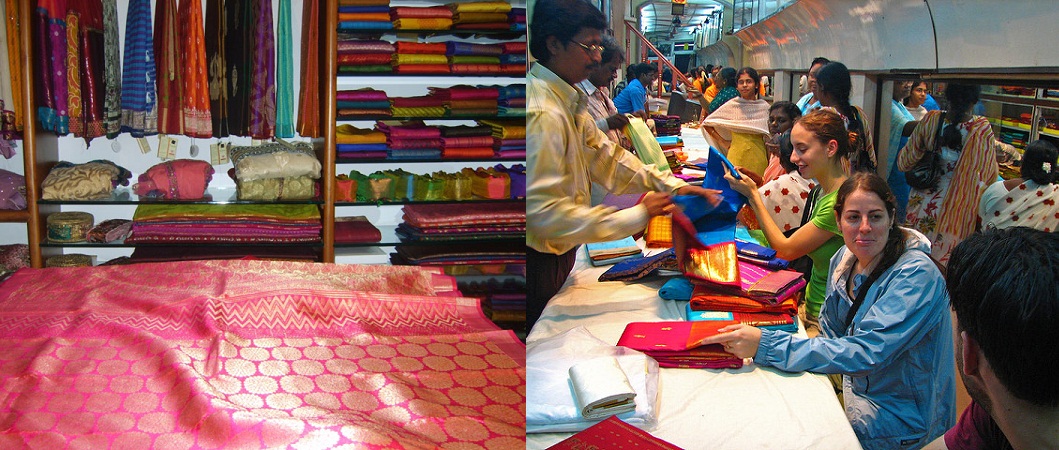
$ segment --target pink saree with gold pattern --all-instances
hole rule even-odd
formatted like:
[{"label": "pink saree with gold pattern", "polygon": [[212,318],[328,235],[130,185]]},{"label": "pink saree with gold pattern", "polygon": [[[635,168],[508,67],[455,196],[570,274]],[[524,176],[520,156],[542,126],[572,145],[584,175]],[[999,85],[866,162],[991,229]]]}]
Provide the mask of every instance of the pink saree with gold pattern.
[{"label": "pink saree with gold pattern", "polygon": [[525,446],[525,347],[509,332],[499,330],[481,314],[477,300],[455,296],[451,279],[433,271],[410,267],[354,266],[262,261],[193,261],[189,262],[53,269],[23,269],[0,287],[0,447],[107,448],[398,448],[402,447],[519,448]]}]

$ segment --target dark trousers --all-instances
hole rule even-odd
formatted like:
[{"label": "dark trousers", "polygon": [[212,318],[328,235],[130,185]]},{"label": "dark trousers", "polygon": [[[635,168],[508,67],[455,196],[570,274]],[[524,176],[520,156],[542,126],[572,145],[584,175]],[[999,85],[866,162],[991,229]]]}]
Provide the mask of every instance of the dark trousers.
[{"label": "dark trousers", "polygon": [[527,286],[527,317],[526,330],[529,331],[540,317],[548,301],[555,295],[565,282],[576,260],[577,247],[561,255],[542,253],[528,247],[526,248],[527,264],[526,282]]}]

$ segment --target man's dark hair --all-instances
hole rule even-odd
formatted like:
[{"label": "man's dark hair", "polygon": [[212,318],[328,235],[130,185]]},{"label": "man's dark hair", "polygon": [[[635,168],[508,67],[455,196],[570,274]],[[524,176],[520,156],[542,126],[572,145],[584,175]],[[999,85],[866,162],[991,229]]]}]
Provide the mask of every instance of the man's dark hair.
[{"label": "man's dark hair", "polygon": [[725,79],[726,86],[731,86],[729,87],[735,88],[737,79],[737,69],[730,67],[723,67],[718,74],[718,76]]},{"label": "man's dark hair", "polygon": [[603,13],[587,0],[538,0],[535,5],[530,25],[530,38],[529,47],[531,54],[538,60],[545,63],[552,57],[547,48],[547,38],[553,36],[563,43],[567,43],[584,28],[603,30],[607,28],[607,21]]},{"label": "man's dark hair", "polygon": [[819,56],[813,59],[809,67],[811,70],[812,66],[819,64],[822,65],[826,65],[830,63],[831,61],[827,58]]},{"label": "man's dark hair", "polygon": [[604,35],[602,39],[602,46],[604,49],[601,55],[601,64],[605,64],[617,58],[621,61],[624,61],[625,55],[623,48],[617,39],[610,35]]},{"label": "man's dark hair", "polygon": [[1014,227],[972,235],[956,246],[951,255],[946,278],[951,304],[958,320],[959,330],[967,332],[979,345],[992,370],[1003,385],[1017,398],[1041,407],[1059,407],[1059,385],[1054,378],[1059,371],[1059,265],[1059,233],[1042,231],[1024,227]]},{"label": "man's dark hair", "polygon": [[653,64],[646,62],[642,62],[637,64],[636,73],[636,77],[639,78],[640,76],[654,72],[657,73],[657,67]]}]

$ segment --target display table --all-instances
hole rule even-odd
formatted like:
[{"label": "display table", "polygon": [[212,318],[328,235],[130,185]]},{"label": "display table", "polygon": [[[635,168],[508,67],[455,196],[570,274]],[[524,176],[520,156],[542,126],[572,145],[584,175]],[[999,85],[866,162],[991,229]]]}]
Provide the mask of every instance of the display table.
[{"label": "display table", "polygon": [[[784,372],[776,369],[751,364],[739,369],[660,369],[658,426],[649,433],[683,448],[738,449],[856,449],[860,446],[828,379],[823,375]],[[654,277],[638,282],[597,282],[598,277],[609,267],[592,267],[583,246],[578,252],[578,259],[566,284],[549,303],[526,339],[528,344],[582,325],[595,336],[608,343],[615,344],[628,322],[684,320],[683,312],[687,301],[663,301],[656,293],[667,278]],[[573,433],[528,434],[527,449],[542,449],[561,441]],[[683,129],[685,140],[703,139],[699,130]]]}]

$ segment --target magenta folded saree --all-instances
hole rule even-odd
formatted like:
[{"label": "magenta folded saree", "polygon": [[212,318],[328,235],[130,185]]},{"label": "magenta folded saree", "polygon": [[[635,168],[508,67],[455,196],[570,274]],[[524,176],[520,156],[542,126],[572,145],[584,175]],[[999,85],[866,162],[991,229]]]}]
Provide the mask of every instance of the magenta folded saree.
[{"label": "magenta folded saree", "polygon": [[425,204],[405,205],[403,209],[405,222],[415,227],[422,228],[449,226],[491,225],[496,224],[525,224],[526,216],[524,204],[509,204],[463,205],[459,208],[454,208],[450,205],[439,205]]},{"label": "magenta folded saree", "polygon": [[440,447],[519,448],[525,446],[525,348],[510,331],[500,331],[484,317],[476,299],[432,296],[431,281],[439,273],[411,267],[379,267],[255,261],[198,261],[97,267],[21,270],[0,287],[0,347],[2,411],[10,420],[0,438],[0,447],[13,448],[45,438],[54,448],[150,448],[245,448],[313,446],[363,448]]}]

